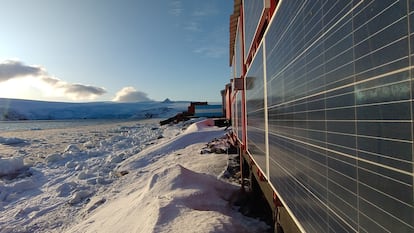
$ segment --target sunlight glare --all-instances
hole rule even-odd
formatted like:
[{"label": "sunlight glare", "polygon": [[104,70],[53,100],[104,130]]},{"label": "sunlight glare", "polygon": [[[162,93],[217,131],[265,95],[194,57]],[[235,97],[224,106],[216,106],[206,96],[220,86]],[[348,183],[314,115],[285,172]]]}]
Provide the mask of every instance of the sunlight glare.
[{"label": "sunlight glare", "polygon": [[22,78],[17,78],[8,80],[0,83],[0,98],[7,98],[28,99],[38,99],[43,96],[41,95],[47,88],[39,79],[32,77],[26,77]]}]

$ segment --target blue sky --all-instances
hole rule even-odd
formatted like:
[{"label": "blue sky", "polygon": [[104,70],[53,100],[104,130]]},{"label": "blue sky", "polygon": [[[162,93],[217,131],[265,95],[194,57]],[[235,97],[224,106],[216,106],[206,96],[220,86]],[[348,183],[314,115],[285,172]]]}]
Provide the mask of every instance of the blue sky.
[{"label": "blue sky", "polygon": [[168,98],[174,100],[221,101],[220,91],[229,80],[230,76],[228,45],[229,17],[232,12],[233,0],[227,0],[57,0],[2,0],[0,10],[0,97],[74,102],[115,100],[124,101],[162,100]]}]

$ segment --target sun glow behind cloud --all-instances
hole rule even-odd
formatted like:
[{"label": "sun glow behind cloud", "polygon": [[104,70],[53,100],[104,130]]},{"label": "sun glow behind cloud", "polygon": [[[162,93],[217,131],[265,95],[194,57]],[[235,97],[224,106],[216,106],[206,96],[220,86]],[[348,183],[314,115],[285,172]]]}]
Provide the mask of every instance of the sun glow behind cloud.
[{"label": "sun glow behind cloud", "polygon": [[[0,97],[7,98],[32,99],[35,95],[40,100],[44,99],[53,98],[60,98],[64,99],[65,95],[64,90],[60,88],[56,88],[40,79],[39,77],[28,76],[26,77],[21,77],[8,80],[0,83]],[[75,100],[75,98],[70,98],[68,99]]]},{"label": "sun glow behind cloud", "polygon": [[17,78],[9,80],[0,83],[0,97],[7,98],[19,98],[26,99],[39,94],[39,90],[37,90],[29,80],[29,78]]},{"label": "sun glow behind cloud", "polygon": [[12,60],[8,60],[0,63],[0,97],[15,98],[32,98],[37,95],[39,99],[48,98],[58,98],[74,100],[93,100],[107,92],[104,88],[76,83],[69,83],[52,76],[47,73],[46,69],[39,66],[34,66],[26,65],[19,61]]}]

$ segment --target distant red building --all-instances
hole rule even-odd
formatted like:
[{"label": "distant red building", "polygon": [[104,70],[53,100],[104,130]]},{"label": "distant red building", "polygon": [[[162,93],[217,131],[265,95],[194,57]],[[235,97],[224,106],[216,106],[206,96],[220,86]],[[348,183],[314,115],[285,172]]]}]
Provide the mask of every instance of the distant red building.
[{"label": "distant red building", "polygon": [[189,115],[194,115],[195,113],[195,106],[198,105],[208,105],[208,102],[191,102],[189,108],[188,106],[188,111],[187,111]]}]

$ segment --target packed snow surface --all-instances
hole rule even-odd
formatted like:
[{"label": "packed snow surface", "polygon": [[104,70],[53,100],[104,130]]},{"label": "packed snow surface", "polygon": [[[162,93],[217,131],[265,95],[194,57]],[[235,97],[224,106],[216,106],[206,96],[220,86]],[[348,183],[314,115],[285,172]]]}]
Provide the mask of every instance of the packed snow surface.
[{"label": "packed snow surface", "polygon": [[181,232],[262,232],[268,228],[263,222],[241,215],[231,203],[239,187],[220,178],[226,168],[229,157],[225,154],[201,154],[200,152],[208,141],[224,136],[225,132],[222,128],[215,127],[210,120],[160,127],[157,121],[149,120],[74,128],[11,132],[0,132],[0,232]]}]

